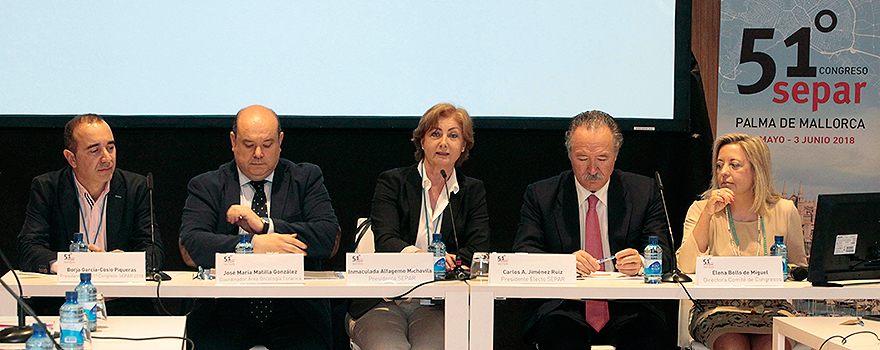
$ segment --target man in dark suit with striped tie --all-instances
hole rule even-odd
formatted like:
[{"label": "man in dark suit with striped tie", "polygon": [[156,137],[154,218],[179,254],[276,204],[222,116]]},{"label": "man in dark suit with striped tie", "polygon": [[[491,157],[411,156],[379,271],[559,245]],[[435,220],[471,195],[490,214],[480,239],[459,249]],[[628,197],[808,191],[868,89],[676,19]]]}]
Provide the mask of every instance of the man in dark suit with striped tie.
[{"label": "man in dark suit with striped tie", "polygon": [[[190,181],[180,231],[180,240],[194,262],[204,268],[214,267],[214,253],[233,252],[240,232],[251,235],[255,253],[287,253],[304,254],[305,270],[320,270],[320,259],[330,257],[339,228],[319,166],[307,163],[294,163],[280,157],[283,135],[277,115],[269,108],[254,105],[238,111],[230,136],[234,160],[215,170],[197,176]],[[197,348],[216,349],[247,349],[254,345],[263,345],[271,349],[329,349],[331,345],[329,301],[325,299],[203,299],[187,320],[188,336],[194,340]]]}]

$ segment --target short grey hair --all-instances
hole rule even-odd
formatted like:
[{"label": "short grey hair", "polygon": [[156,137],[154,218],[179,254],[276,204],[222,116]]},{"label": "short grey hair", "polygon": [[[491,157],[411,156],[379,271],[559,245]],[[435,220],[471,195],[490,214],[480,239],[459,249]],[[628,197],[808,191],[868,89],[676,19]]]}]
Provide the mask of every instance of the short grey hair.
[{"label": "short grey hair", "polygon": [[567,152],[571,152],[571,138],[574,131],[580,127],[585,127],[589,130],[594,130],[605,126],[609,128],[613,136],[615,154],[617,155],[623,143],[623,136],[620,128],[614,119],[608,114],[602,111],[596,110],[586,111],[574,116],[565,135],[565,144]]}]

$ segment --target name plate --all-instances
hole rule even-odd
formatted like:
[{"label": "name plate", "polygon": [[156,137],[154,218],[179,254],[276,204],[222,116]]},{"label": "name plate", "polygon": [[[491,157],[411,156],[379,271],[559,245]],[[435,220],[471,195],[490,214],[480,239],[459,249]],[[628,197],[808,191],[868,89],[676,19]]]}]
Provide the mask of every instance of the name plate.
[{"label": "name plate", "polygon": [[782,269],[782,256],[731,257],[699,256],[696,263],[696,285],[701,286],[781,286],[784,281]]},{"label": "name plate", "polygon": [[433,255],[421,253],[346,253],[346,284],[382,284],[386,283],[415,284],[433,280]]},{"label": "name plate", "polygon": [[302,254],[249,254],[215,253],[215,276],[217,284],[277,284],[304,283],[304,263]]},{"label": "name plate", "polygon": [[542,254],[504,253],[490,253],[489,278],[490,283],[509,284],[576,284],[576,257],[571,254]]},{"label": "name plate", "polygon": [[58,266],[58,283],[64,283],[71,282],[80,283],[80,273],[92,273],[91,280],[93,284],[110,282],[135,283],[145,283],[146,270],[145,263],[145,252],[58,252],[57,258]]}]

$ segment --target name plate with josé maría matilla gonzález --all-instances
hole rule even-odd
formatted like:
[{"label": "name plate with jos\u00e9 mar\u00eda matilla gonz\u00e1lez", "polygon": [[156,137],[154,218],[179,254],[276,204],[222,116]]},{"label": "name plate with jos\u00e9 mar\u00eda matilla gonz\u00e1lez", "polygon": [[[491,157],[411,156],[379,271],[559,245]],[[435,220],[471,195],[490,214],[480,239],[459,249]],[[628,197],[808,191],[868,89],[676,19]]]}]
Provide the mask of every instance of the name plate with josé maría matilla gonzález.
[{"label": "name plate with jos\u00e9 mar\u00eda matilla gonz\u00e1lez", "polygon": [[215,278],[217,284],[299,284],[304,282],[304,262],[302,254],[249,254],[215,253]]},{"label": "name plate with jos\u00e9 mar\u00eda matilla gonz\u00e1lez", "polygon": [[57,274],[59,283],[80,283],[80,273],[92,273],[91,282],[95,284],[102,283],[145,283],[145,277],[146,269],[144,252],[59,252],[57,256],[58,268]]}]

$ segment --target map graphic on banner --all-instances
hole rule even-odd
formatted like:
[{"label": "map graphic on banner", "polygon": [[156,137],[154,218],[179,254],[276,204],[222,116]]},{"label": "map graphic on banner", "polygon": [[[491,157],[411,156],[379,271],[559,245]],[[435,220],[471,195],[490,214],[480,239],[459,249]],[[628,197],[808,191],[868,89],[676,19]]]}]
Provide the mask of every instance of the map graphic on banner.
[{"label": "map graphic on banner", "polygon": [[721,2],[721,21],[719,51],[718,135],[735,132],[762,137],[771,148],[774,178],[778,192],[795,202],[803,218],[805,241],[811,242],[817,196],[821,194],[871,192],[880,191],[880,76],[880,3],[859,0],[841,1],[726,0]]}]

